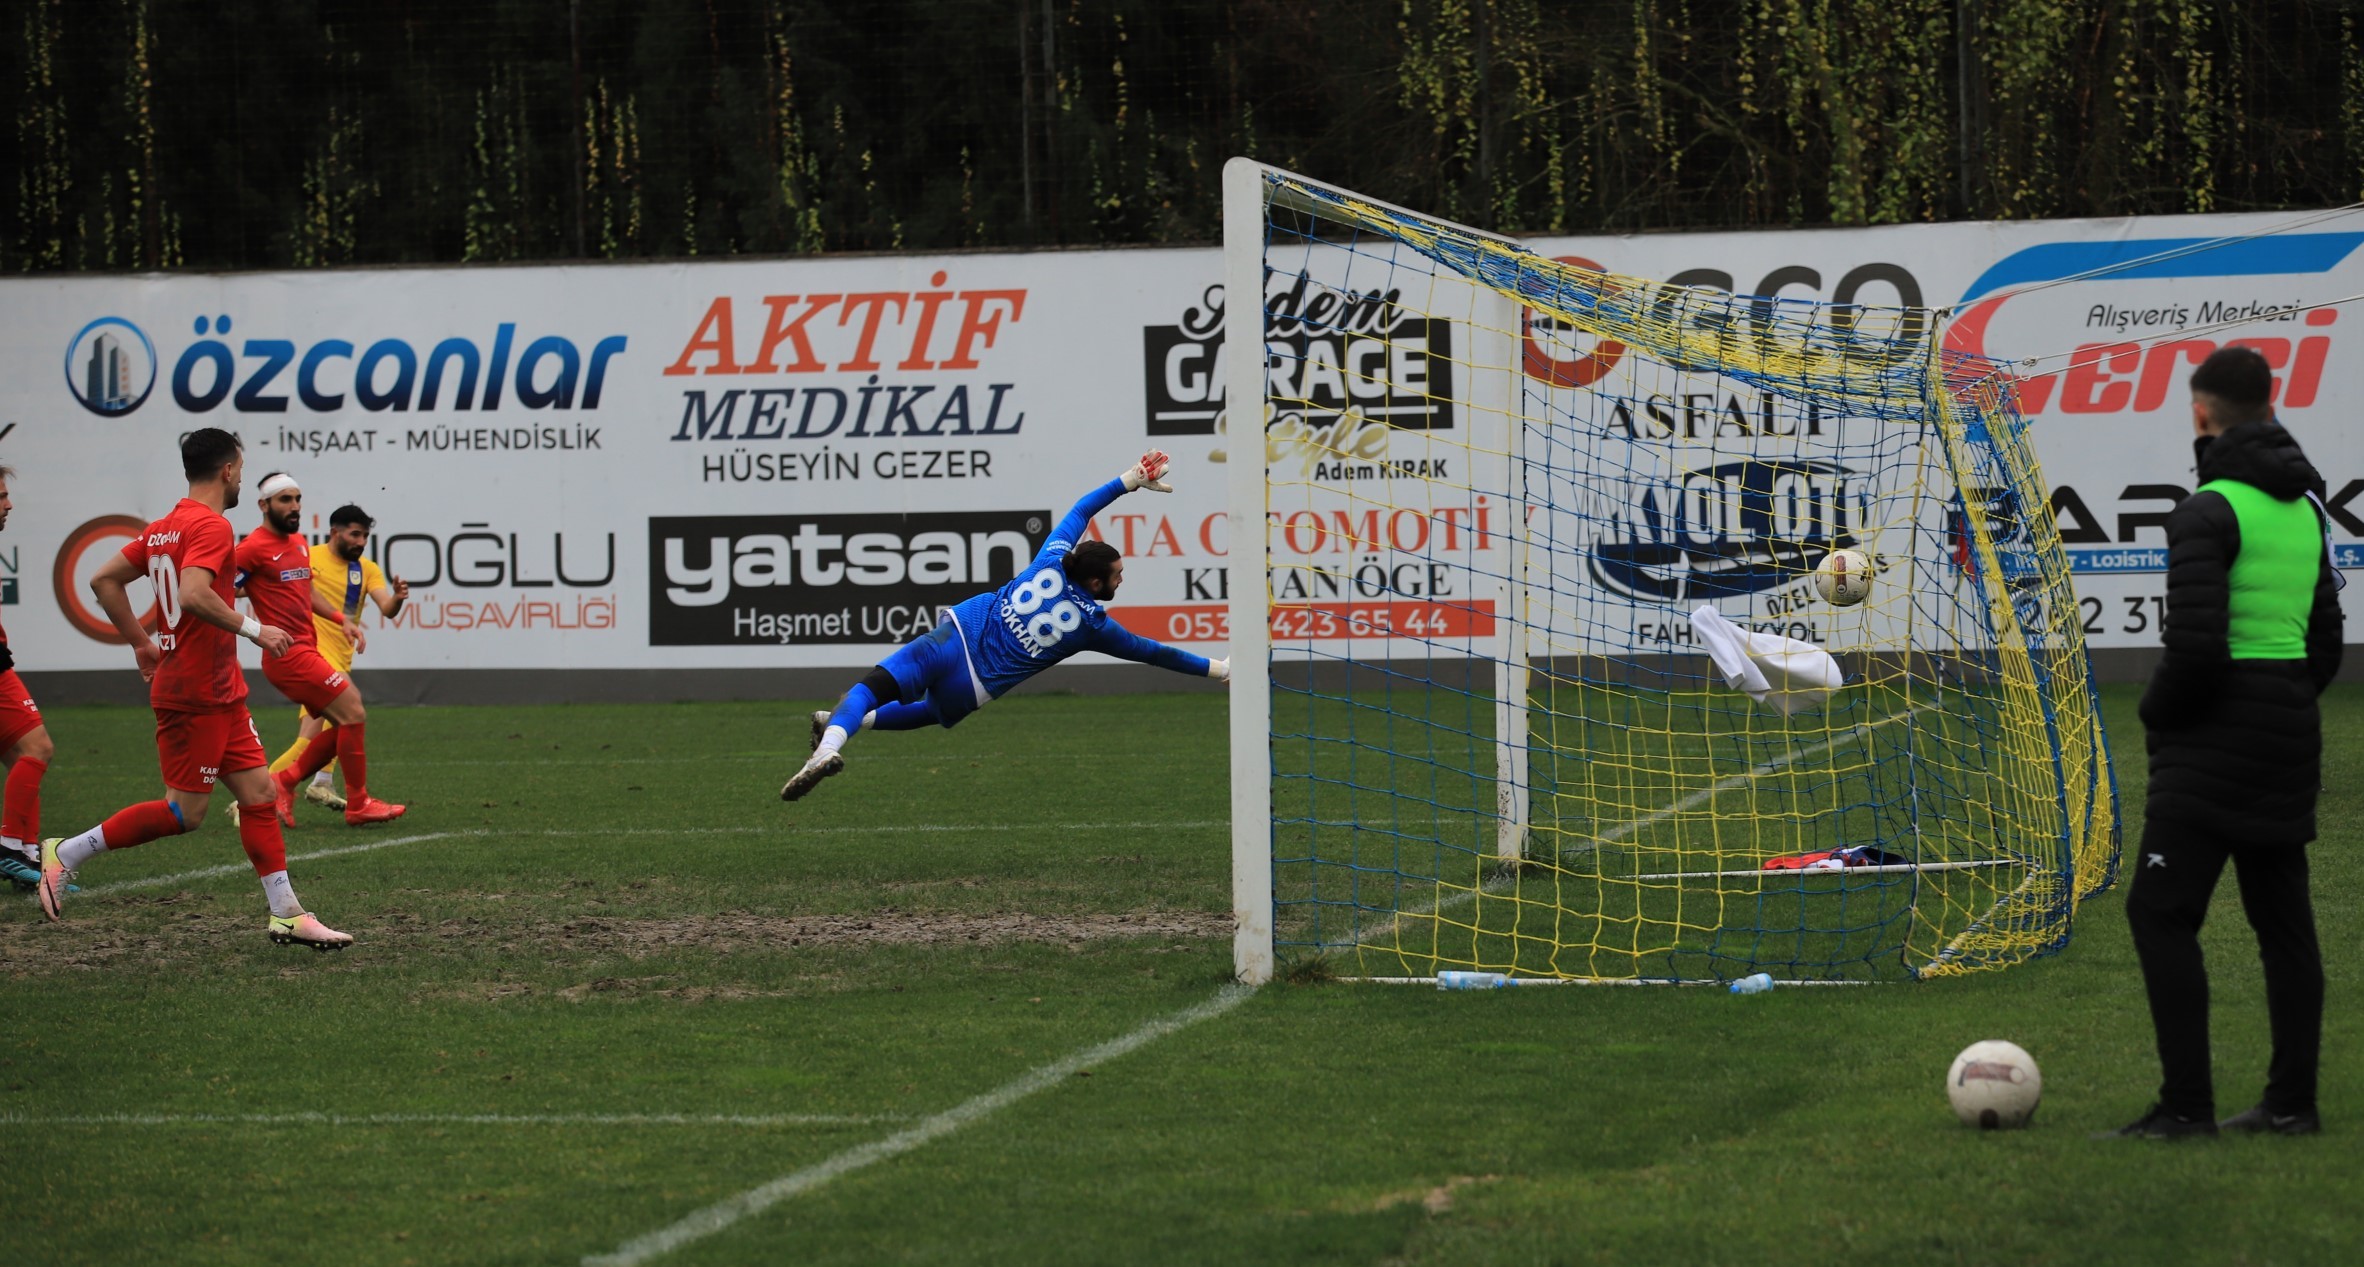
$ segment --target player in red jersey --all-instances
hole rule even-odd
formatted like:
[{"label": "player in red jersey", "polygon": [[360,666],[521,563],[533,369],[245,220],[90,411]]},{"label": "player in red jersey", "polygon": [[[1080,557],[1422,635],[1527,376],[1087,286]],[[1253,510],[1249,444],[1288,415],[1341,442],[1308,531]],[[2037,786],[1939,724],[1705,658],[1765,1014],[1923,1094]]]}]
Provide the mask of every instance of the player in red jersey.
[{"label": "player in red jersey", "polygon": [[[99,853],[193,830],[203,822],[216,781],[228,786],[242,807],[239,838],[262,883],[271,913],[268,933],[274,942],[334,951],[352,943],[351,936],[329,928],[303,909],[288,881],[282,832],[270,795],[268,760],[245,705],[247,691],[232,639],[245,636],[275,658],[292,645],[287,631],[238,614],[233,605],[233,536],[223,512],[237,504],[244,462],[239,439],[224,430],[207,428],[191,432],[180,444],[189,495],[100,568],[90,585],[103,609],[131,647],[143,677],[149,680],[166,798],[126,807],[80,836],[44,841],[38,896],[46,916],[56,921],[75,871]],[[154,587],[161,628],[153,639],[134,614],[125,586],[144,575]]]},{"label": "player in red jersey", "polygon": [[[39,794],[41,782],[55,751],[36,704],[14,671],[14,661],[4,630],[0,630],[0,762],[7,766],[4,809],[0,809],[0,874],[23,889],[34,888],[40,876]],[[8,484],[15,476],[14,470],[0,465],[0,529],[5,527],[11,508]]]},{"label": "player in red jersey", "polygon": [[295,790],[334,759],[343,772],[347,791],[346,822],[357,827],[400,818],[407,808],[368,796],[364,734],[365,712],[358,687],[319,654],[312,616],[344,624],[346,614],[319,593],[312,582],[310,547],[300,532],[302,491],[292,476],[275,471],[258,482],[258,497],[264,521],[239,544],[235,555],[239,584],[260,620],[288,631],[293,641],[287,653],[264,660],[264,676],[281,693],[330,724],[311,740],[295,764],[273,778],[276,812],[283,827],[293,827]]}]

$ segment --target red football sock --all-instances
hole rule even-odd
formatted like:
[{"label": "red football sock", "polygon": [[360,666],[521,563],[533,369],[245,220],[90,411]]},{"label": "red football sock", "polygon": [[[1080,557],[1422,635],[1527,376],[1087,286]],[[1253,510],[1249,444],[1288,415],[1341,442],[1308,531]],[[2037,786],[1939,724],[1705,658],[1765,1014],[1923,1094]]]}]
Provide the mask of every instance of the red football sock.
[{"label": "red football sock", "polygon": [[0,834],[19,841],[35,843],[39,842],[39,793],[41,781],[47,769],[45,762],[27,757],[18,760],[10,770],[5,783],[5,809],[0,811]]},{"label": "red football sock", "polygon": [[330,726],[325,728],[313,738],[295,764],[278,776],[284,784],[291,787],[314,776],[338,755],[341,727]]},{"label": "red football sock", "polygon": [[367,766],[364,744],[365,724],[339,725],[330,732],[337,736],[335,756],[344,780],[347,800],[357,806],[367,799]]},{"label": "red football sock", "polygon": [[108,851],[130,848],[155,839],[181,834],[184,830],[182,820],[163,799],[133,805],[118,811],[100,824]]},{"label": "red football sock", "polygon": [[238,825],[241,844],[259,877],[266,877],[286,870],[286,864],[283,834],[273,805],[267,802],[259,805],[241,805]]}]

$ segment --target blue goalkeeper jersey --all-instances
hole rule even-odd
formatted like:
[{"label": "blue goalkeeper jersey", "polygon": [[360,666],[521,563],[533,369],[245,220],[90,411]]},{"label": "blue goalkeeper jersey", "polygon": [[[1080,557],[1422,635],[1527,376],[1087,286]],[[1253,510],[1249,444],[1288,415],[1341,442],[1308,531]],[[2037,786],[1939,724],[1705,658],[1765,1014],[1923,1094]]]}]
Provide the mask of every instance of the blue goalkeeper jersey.
[{"label": "blue goalkeeper jersey", "polygon": [[1209,662],[1203,657],[1135,635],[1114,622],[1100,602],[1067,579],[1061,564],[1095,516],[1127,491],[1119,478],[1088,493],[1062,519],[1040,552],[1006,585],[963,601],[951,609],[973,672],[988,698],[996,698],[1035,674],[1080,652],[1091,651],[1199,676],[1207,675]]}]

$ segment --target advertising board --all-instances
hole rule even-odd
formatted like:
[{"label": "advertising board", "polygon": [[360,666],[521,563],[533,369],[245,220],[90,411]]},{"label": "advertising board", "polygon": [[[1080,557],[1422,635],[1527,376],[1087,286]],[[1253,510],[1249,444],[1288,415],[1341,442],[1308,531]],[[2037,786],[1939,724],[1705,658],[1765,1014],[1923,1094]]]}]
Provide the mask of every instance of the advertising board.
[{"label": "advertising board", "polygon": [[[228,275],[35,277],[0,280],[0,461],[16,468],[15,512],[0,543],[0,616],[26,669],[122,669],[129,664],[84,584],[101,559],[181,495],[176,438],[201,425],[240,433],[252,475],[287,469],[304,484],[308,531],[346,502],[374,515],[373,556],[412,585],[410,605],[375,629],[360,670],[862,668],[933,619],[935,609],[1010,576],[1067,506],[1153,444],[1175,453],[1174,494],[1125,497],[1094,524],[1129,560],[1120,618],[1138,633],[1221,655],[1230,585],[1223,471],[1232,446],[1222,363],[1226,308],[1219,250],[1184,249]],[[2222,216],[1535,240],[1537,251],[1678,283],[1848,303],[1953,307],[1948,346],[2025,363],[2022,395],[2094,647],[2155,647],[2163,604],[2165,513],[2193,484],[2185,374],[2216,345],[2255,345],[2277,370],[2277,407],[2328,479],[2334,541],[2343,565],[2364,566],[2364,367],[2345,330],[2364,318],[2323,302],[2364,292],[2364,231],[2273,216]],[[1473,483],[1444,463],[1473,419],[1444,383],[1480,337],[1453,314],[1352,285],[1325,296],[1282,273],[1272,283],[1270,353],[1304,410],[1275,419],[1266,443],[1293,480],[1338,486],[1383,479],[1404,490]],[[1313,638],[1379,619],[1417,639],[1479,637],[1480,601],[1463,569],[1422,567],[1433,533],[1491,531],[1500,506],[1465,503],[1331,510],[1273,524],[1282,595]],[[1519,353],[1529,391],[1578,394],[1615,385],[1609,351],[1534,322]],[[1756,456],[1697,466],[1704,478],[1798,489],[1827,516],[1861,499],[1841,475]],[[1687,598],[1626,542],[1594,549],[1584,582],[1672,608]],[[1643,396],[1631,442],[1705,452],[1689,414],[1762,404]],[[241,534],[258,522],[251,502],[230,513]]]}]

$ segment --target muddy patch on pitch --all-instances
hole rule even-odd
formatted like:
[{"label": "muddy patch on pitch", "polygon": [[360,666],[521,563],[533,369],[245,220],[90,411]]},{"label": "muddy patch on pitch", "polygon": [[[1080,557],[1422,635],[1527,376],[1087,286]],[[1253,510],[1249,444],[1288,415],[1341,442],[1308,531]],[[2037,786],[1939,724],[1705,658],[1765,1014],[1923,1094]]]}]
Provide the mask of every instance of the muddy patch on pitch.
[{"label": "muddy patch on pitch", "polygon": [[549,991],[553,997],[579,1003],[596,995],[611,994],[621,997],[648,997],[691,1003],[773,998],[800,997],[814,992],[807,989],[769,989],[737,984],[684,984],[671,976],[626,977],[606,977]]},{"label": "muddy patch on pitch", "polygon": [[[1415,1188],[1388,1193],[1359,1208],[1374,1212],[1383,1212],[1406,1204],[1417,1204],[1432,1216],[1450,1212],[1454,1207],[1456,1193],[1467,1186],[1497,1182],[1500,1176],[1490,1174],[1481,1176],[1460,1175],[1451,1177],[1442,1184],[1427,1189]],[[1341,1208],[1357,1208],[1350,1205]]]},{"label": "muddy patch on pitch", "polygon": [[[330,957],[267,944],[256,903],[186,893],[142,898],[109,896],[55,925],[33,920],[0,922],[0,975],[16,978],[58,972],[137,969],[178,970],[191,963],[267,955],[286,956],[288,969],[350,968],[395,956],[492,948],[552,962],[609,955],[635,959],[685,950],[711,955],[865,945],[986,946],[1025,943],[1062,945],[1077,951],[1091,943],[1119,939],[1156,939],[1172,949],[1233,934],[1230,915],[1181,911],[1070,914],[917,912],[892,908],[855,915],[766,915],[743,913],[664,917],[577,915],[566,919],[428,918],[401,909],[380,911],[341,925],[358,939],[353,949]],[[608,992],[588,985],[583,995]]]},{"label": "muddy patch on pitch", "polygon": [[742,913],[668,918],[581,918],[537,929],[537,940],[588,953],[619,953],[634,957],[680,949],[696,949],[724,953],[758,946],[771,949],[849,945],[987,945],[1021,942],[1079,944],[1099,940],[1129,938],[1208,939],[1232,935],[1230,915],[1178,911],[1044,915],[1020,912],[978,914],[913,912],[891,909],[855,915],[768,916]]},{"label": "muddy patch on pitch", "polygon": [[210,895],[182,893],[159,896],[109,896],[86,904],[69,896],[65,921],[48,923],[28,897],[29,919],[0,923],[0,971],[15,979],[47,972],[150,966],[167,969],[193,957],[211,958],[226,953],[237,939],[266,943],[264,920],[259,916],[237,917]]}]

